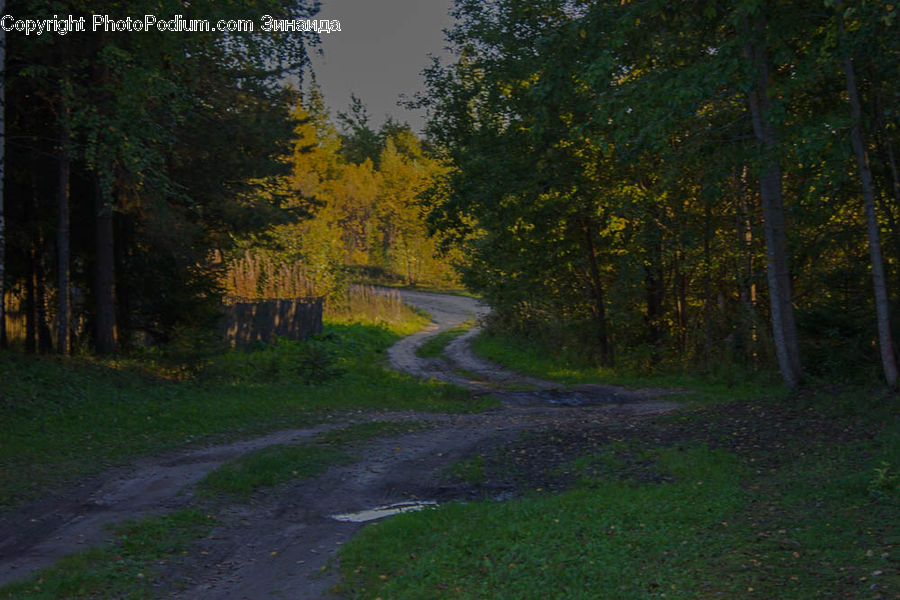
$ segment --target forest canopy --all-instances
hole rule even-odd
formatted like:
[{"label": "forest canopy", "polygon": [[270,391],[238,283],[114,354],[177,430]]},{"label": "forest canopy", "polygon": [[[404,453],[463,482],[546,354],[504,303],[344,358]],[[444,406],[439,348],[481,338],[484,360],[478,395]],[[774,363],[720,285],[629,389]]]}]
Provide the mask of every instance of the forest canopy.
[{"label": "forest canopy", "polygon": [[452,65],[435,64],[427,73],[428,91],[419,100],[433,112],[428,134],[451,166],[432,214],[432,225],[464,249],[463,281],[495,307],[495,326],[543,338],[555,347],[574,346],[573,355],[593,355],[598,363],[640,369],[696,367],[765,368],[777,363],[789,388],[799,385],[805,375],[871,374],[880,364],[891,387],[897,379],[890,324],[900,283],[900,192],[896,154],[899,110],[897,8],[888,2],[656,1],[458,0],[455,25],[449,36],[460,60]]}]

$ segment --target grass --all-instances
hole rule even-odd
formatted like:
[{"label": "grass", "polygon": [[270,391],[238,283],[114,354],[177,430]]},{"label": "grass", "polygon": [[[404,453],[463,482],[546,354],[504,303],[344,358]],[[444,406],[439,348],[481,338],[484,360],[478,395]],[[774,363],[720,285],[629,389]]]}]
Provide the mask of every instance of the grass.
[{"label": "grass", "polygon": [[160,597],[158,586],[171,587],[178,583],[160,579],[159,575],[163,567],[185,551],[192,541],[207,534],[214,525],[214,519],[202,511],[187,509],[161,517],[121,523],[111,529],[111,541],[107,545],[65,557],[52,568],[42,570],[27,579],[0,587],[0,598],[26,598],[36,600],[67,598],[114,599],[119,598],[139,599]]},{"label": "grass", "polygon": [[[550,431],[546,448],[527,440],[509,447],[509,456],[461,461],[450,475],[476,483],[494,476],[492,463],[500,466],[504,480],[530,474],[518,484],[526,496],[516,501],[450,504],[433,511],[399,516],[369,527],[342,549],[343,589],[349,598],[482,598],[776,598],[789,600],[900,597],[900,574],[897,567],[900,479],[895,474],[900,464],[900,425],[894,397],[856,388],[835,394],[831,391],[810,392],[790,401],[749,401],[711,405],[612,433],[584,429],[596,446],[585,443],[578,454],[578,438]],[[562,463],[546,464],[546,477],[566,471],[574,483],[555,494],[533,474],[533,463],[570,445],[577,447]]]},{"label": "grass", "polygon": [[302,445],[275,445],[245,455],[218,468],[207,475],[198,485],[204,496],[224,494],[246,498],[261,488],[274,486],[293,480],[311,477],[322,473],[331,466],[350,463],[359,458],[353,451],[354,447],[374,438],[411,432],[424,427],[419,423],[371,422],[351,426],[323,434],[315,439],[313,443]]},{"label": "grass", "polygon": [[[0,351],[0,420],[5,434],[0,437],[0,508],[33,498],[139,456],[191,445],[255,436],[274,429],[310,426],[340,411],[380,409],[418,410],[436,412],[478,412],[496,404],[489,399],[472,400],[464,390],[435,382],[424,382],[386,369],[385,350],[402,335],[421,326],[421,317],[407,315],[398,323],[326,323],[324,336],[315,343],[282,343],[248,352],[235,351],[216,356],[204,371],[186,380],[174,381],[160,375],[158,365],[127,360],[116,363],[48,357],[28,357]],[[314,366],[300,369],[297,362],[305,356]],[[323,378],[309,378],[310,368]],[[311,344],[317,348],[313,353],[303,350]]]},{"label": "grass", "polygon": [[473,339],[472,348],[476,354],[520,373],[569,385],[596,383],[619,385],[630,388],[663,388],[686,390],[685,394],[679,395],[678,400],[701,404],[719,402],[724,400],[747,399],[769,396],[786,396],[786,391],[775,373],[753,373],[735,366],[728,366],[709,373],[697,374],[683,372],[659,373],[648,375],[600,367],[579,357],[567,356],[565,349],[549,348],[535,341],[508,335],[484,331]]},{"label": "grass", "polygon": [[450,342],[459,337],[475,325],[474,320],[468,320],[457,326],[439,333],[428,338],[420,347],[416,349],[416,355],[422,358],[435,358],[442,355],[446,347]]},{"label": "grass", "polygon": [[[695,598],[696,554],[710,560],[723,551],[719,525],[741,502],[743,495],[738,484],[740,472],[733,457],[726,453],[697,448],[686,451],[669,451],[661,459],[679,479],[675,484],[641,487],[619,482],[607,482],[557,495],[539,496],[503,503],[454,504],[420,514],[402,515],[368,528],[342,549],[342,565],[347,583],[344,590],[350,597],[455,598],[507,597],[512,598],[641,598],[654,597]],[[696,502],[704,503],[704,511],[690,510]]]}]

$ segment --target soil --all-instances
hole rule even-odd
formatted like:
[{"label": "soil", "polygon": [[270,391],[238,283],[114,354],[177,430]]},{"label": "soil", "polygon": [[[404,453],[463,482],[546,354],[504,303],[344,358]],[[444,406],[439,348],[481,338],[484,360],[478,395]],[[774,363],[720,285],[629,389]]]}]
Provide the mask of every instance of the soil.
[{"label": "soil", "polygon": [[[331,468],[323,475],[256,494],[249,502],[238,504],[217,501],[217,528],[175,566],[169,566],[157,581],[159,597],[216,599],[325,598],[339,579],[333,562],[339,547],[364,525],[334,520],[329,515],[359,511],[401,502],[513,497],[539,480],[551,488],[566,483],[546,480],[554,463],[590,440],[597,444],[645,428],[650,417],[678,409],[665,390],[628,390],[611,386],[590,385],[567,389],[551,382],[521,376],[475,357],[468,344],[477,327],[449,344],[444,359],[421,359],[414,352],[428,337],[472,318],[482,319],[489,309],[468,297],[402,291],[403,300],[433,315],[431,326],[400,341],[388,351],[392,367],[425,378],[433,378],[466,387],[474,394],[488,393],[502,400],[502,408],[476,415],[444,415],[390,412],[367,413],[312,428],[277,432],[253,440],[147,458],[46,499],[0,516],[0,585],[50,565],[63,556],[105,541],[105,525],[126,519],[164,513],[195,503],[194,486],[205,474],[239,455],[274,444],[305,443],[323,431],[366,420],[412,420],[432,426],[428,429],[373,442],[363,447],[358,463]],[[448,477],[448,469],[462,458],[475,455],[494,456],[498,448],[530,443],[536,460],[528,462],[535,472],[512,478],[502,471],[474,485]],[[523,443],[524,432],[533,432]]]}]

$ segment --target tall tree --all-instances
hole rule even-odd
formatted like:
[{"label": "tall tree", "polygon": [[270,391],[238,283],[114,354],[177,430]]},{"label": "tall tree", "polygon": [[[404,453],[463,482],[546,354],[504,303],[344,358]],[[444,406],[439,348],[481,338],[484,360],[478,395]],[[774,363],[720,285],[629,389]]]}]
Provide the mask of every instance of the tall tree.
[{"label": "tall tree", "polygon": [[[6,128],[5,118],[6,106],[6,30],[0,27],[0,349],[4,348],[7,342],[6,335],[5,291],[5,269],[6,259],[5,218],[4,214],[5,194],[4,182],[5,178],[5,162]],[[0,0],[0,14],[5,14],[5,0]]]},{"label": "tall tree", "polygon": [[[890,321],[890,309],[882,255],[880,236],[880,227],[877,215],[873,177],[869,162],[868,150],[863,135],[863,116],[853,57],[845,41],[842,60],[851,114],[850,133],[851,145],[856,159],[862,191],[868,241],[870,252],[880,350],[885,378],[889,387],[895,390],[898,382],[898,373],[893,344]],[[838,14],[840,35],[845,33],[841,0],[836,0],[835,4]]]},{"label": "tall tree", "polygon": [[770,67],[766,47],[767,25],[764,12],[759,7],[756,16],[743,13],[741,27],[744,38],[744,54],[752,73],[752,79],[747,95],[754,130],[762,155],[762,170],[759,176],[760,193],[762,201],[767,253],[767,270],[773,338],[782,375],[788,387],[793,389],[799,386],[803,378],[794,312],[788,253],[787,237],[782,190],[782,171],[778,154],[780,150],[774,120],[770,95]]}]

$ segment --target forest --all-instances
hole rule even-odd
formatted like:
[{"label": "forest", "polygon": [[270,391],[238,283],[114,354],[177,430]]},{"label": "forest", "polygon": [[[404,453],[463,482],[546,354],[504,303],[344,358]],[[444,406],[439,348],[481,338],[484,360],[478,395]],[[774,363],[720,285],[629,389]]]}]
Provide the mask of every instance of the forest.
[{"label": "forest", "polygon": [[[336,15],[325,0],[120,1],[0,1],[0,598],[454,598],[615,599],[778,598],[900,598],[897,525],[900,514],[900,442],[895,335],[900,334],[900,44],[896,3],[874,0],[453,0],[453,24],[444,33],[453,58],[432,58],[404,106],[428,115],[421,131],[396,117],[373,117],[362,94],[335,108],[316,60],[325,35],[353,36],[372,0]],[[105,12],[122,19],[149,11],[165,23],[339,23],[331,34],[304,24],[275,31],[26,31],[11,24]],[[413,43],[400,1],[377,3],[391,19],[391,42]],[[271,335],[263,340],[253,326],[264,317]],[[307,307],[305,331],[290,316]]]},{"label": "forest", "polygon": [[[604,366],[640,371],[779,370],[789,388],[809,377],[882,377],[893,388],[898,379],[893,335],[900,278],[900,171],[896,151],[898,123],[896,6],[886,2],[614,2],[543,0],[457,2],[457,25],[447,34],[459,60],[427,69],[427,91],[412,101],[431,115],[423,138],[394,120],[374,129],[361,99],[336,116],[327,113],[308,66],[316,35],[113,33],[43,37],[6,33],[2,252],[3,344],[9,344],[8,322],[26,351],[111,353],[193,337],[215,322],[223,294],[331,295],[351,280],[448,285],[458,280],[492,305],[494,330],[523,334]],[[210,20],[285,13],[313,16],[316,4],[270,1],[170,8]],[[17,4],[17,19],[41,16],[44,1]],[[288,73],[307,77],[303,93],[283,84]]]}]

